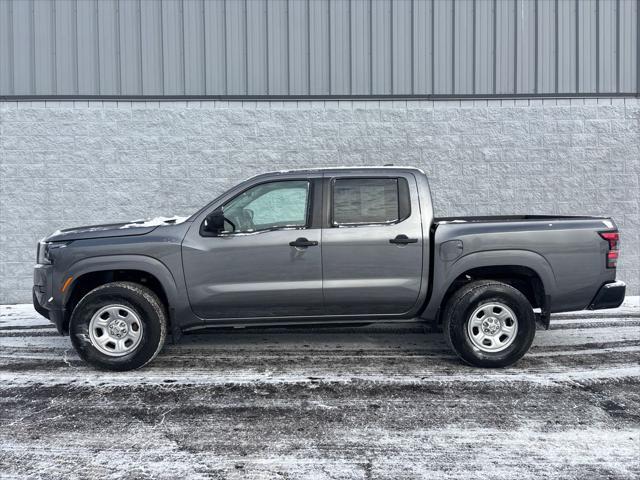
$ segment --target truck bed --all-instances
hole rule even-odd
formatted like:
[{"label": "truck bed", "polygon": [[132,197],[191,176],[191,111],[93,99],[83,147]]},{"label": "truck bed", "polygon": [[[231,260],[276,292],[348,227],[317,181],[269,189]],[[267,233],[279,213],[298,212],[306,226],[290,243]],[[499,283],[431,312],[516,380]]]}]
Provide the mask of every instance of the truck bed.
[{"label": "truck bed", "polygon": [[612,218],[589,216],[534,215],[507,215],[503,216],[467,216],[435,218],[431,232],[434,251],[433,278],[435,291],[439,285],[447,285],[462,272],[469,269],[500,265],[524,267],[537,274],[546,286],[545,291],[551,312],[580,310],[586,309],[602,285],[615,280],[615,268],[606,268],[606,241],[600,236],[600,232],[617,230]]},{"label": "truck bed", "polygon": [[607,219],[606,217],[590,216],[574,216],[552,215],[497,215],[493,216],[466,216],[444,217],[435,217],[433,222],[437,224],[456,223],[460,223],[475,222],[473,223],[496,222],[533,221],[567,220],[603,220]]}]

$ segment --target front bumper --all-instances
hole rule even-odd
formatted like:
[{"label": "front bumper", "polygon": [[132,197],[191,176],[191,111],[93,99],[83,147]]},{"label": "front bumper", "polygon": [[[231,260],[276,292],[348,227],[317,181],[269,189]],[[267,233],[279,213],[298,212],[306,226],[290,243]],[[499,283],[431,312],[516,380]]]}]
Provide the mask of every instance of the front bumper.
[{"label": "front bumper", "polygon": [[64,320],[65,314],[64,309],[59,309],[52,305],[42,299],[42,294],[38,291],[38,286],[34,285],[33,290],[33,305],[35,310],[44,317],[50,320],[56,327],[57,331],[61,334],[66,334],[64,326]]},{"label": "front bumper", "polygon": [[53,269],[51,265],[46,265],[38,264],[34,267],[33,276],[33,300],[37,311],[45,316],[40,310],[50,310],[49,304],[53,297],[53,290],[52,286],[53,280]]},{"label": "front bumper", "polygon": [[623,281],[616,281],[610,283],[604,284],[600,289],[590,304],[588,308],[590,310],[617,308],[623,303],[625,297],[626,285]]},{"label": "front bumper", "polygon": [[53,281],[52,277],[53,273],[51,265],[45,265],[37,264],[34,269],[34,283],[32,293],[33,306],[37,312],[54,323],[59,333],[64,334],[64,309],[61,309],[59,305],[55,303],[53,293]]},{"label": "front bumper", "polygon": [[42,296],[41,292],[38,291],[38,287],[34,285],[32,293],[32,301],[34,308],[39,314],[48,319],[50,319],[50,315],[49,310],[41,306],[41,300],[38,298]]}]

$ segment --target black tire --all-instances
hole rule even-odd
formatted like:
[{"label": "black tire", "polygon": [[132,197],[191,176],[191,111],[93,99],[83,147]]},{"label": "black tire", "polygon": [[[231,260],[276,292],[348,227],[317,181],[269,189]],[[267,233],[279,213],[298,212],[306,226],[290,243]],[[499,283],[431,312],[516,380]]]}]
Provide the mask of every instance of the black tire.
[{"label": "black tire", "polygon": [[[75,349],[81,358],[91,365],[100,369],[119,371],[133,370],[141,367],[152,361],[162,348],[165,342],[167,331],[167,316],[163,304],[155,293],[142,285],[130,282],[113,282],[98,287],[86,294],[75,307],[71,316],[69,328],[71,341]],[[97,311],[106,306],[115,304],[122,305],[132,310],[139,318],[143,325],[140,342],[132,351],[122,356],[111,356],[103,353],[92,344],[89,333],[90,320]]]},{"label": "black tire", "polygon": [[[509,285],[501,282],[490,280],[482,280],[469,283],[460,288],[448,301],[443,314],[443,329],[447,342],[456,354],[465,362],[474,366],[488,368],[498,368],[512,365],[525,355],[534,340],[536,327],[535,316],[531,305],[527,299],[520,291]],[[517,332],[512,343],[502,351],[494,352],[483,351],[474,344],[469,335],[467,325],[476,309],[483,305],[493,302],[498,302],[505,305],[511,309],[517,318]]]}]

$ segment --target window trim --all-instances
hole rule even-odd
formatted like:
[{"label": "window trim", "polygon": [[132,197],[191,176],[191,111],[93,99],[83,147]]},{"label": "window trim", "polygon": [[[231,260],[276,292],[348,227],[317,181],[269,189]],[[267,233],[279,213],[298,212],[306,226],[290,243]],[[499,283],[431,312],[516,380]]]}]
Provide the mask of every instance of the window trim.
[{"label": "window trim", "polygon": [[[411,197],[409,191],[409,182],[404,176],[358,176],[352,176],[332,177],[329,183],[330,190],[329,195],[330,199],[329,204],[329,214],[328,219],[330,228],[343,228],[369,226],[389,226],[398,224],[403,222],[410,217],[412,212],[411,205]],[[396,180],[397,184],[398,219],[384,222],[365,222],[343,223],[337,223],[334,218],[334,210],[335,204],[334,200],[335,192],[335,183],[339,180],[378,180],[380,179]],[[406,192],[408,196],[407,209],[406,213],[402,216],[401,207],[402,203],[401,198],[401,190],[400,183],[402,180],[405,184]]]},{"label": "window trim", "polygon": [[[261,185],[273,183],[290,182],[307,182],[307,202],[305,216],[305,224],[302,226],[291,226],[273,227],[250,231],[242,232],[222,232],[216,237],[228,237],[241,235],[244,236],[274,231],[291,230],[305,230],[311,228],[312,224],[312,220],[314,195],[314,190],[315,186],[312,178],[283,178],[279,179],[268,179],[250,185],[232,197],[226,200],[223,204],[219,205],[207,213],[207,215],[218,208],[222,208],[235,199],[252,189]],[[200,236],[212,236],[214,235],[203,235],[203,228],[206,215],[200,226]]]}]

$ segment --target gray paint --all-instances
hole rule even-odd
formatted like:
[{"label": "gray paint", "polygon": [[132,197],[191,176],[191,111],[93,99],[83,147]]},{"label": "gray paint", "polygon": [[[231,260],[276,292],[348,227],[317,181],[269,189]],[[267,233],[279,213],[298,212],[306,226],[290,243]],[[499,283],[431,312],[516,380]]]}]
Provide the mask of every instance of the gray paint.
[{"label": "gray paint", "polygon": [[134,95],[194,95],[453,95],[613,93],[638,93],[637,1],[631,0],[472,0],[252,0],[160,0],[0,0],[0,95]]},{"label": "gray paint", "polygon": [[[190,303],[194,313],[202,318],[214,319],[219,318],[301,316],[317,315],[322,314],[323,295],[322,282],[321,228],[311,224],[304,228],[290,228],[279,230],[250,233],[226,234],[216,237],[200,235],[200,228],[205,216],[251,186],[268,179],[259,178],[251,182],[243,182],[233,187],[194,218],[182,243],[184,277]],[[314,241],[319,245],[299,249],[292,247],[288,243],[301,237]],[[321,172],[307,176],[287,176],[290,180],[322,178]],[[283,175],[272,175],[270,179],[281,179]],[[253,295],[254,301],[247,297]]]},{"label": "gray paint", "polygon": [[[66,330],[64,311],[85,274],[107,270],[141,270],[157,277],[170,303],[173,331],[206,325],[297,323],[308,321],[368,319],[410,319],[423,312],[426,320],[435,320],[447,291],[457,278],[474,269],[507,265],[527,268],[541,280],[549,313],[586,309],[602,285],[614,282],[616,271],[605,267],[606,243],[596,232],[617,228],[595,217],[544,217],[524,219],[464,217],[464,224],[436,220],[435,238],[429,242],[434,219],[430,201],[431,195],[426,176],[414,168],[355,168],[280,172],[261,175],[235,186],[182,224],[125,228],[121,225],[99,226],[55,233],[43,239],[50,242],[73,240],[65,247],[51,251],[52,265],[36,265],[34,272],[34,292],[40,305],[57,313],[51,316],[61,332]],[[203,235],[201,226],[206,216],[246,189],[261,183],[272,181],[310,179],[316,183],[321,178],[326,188],[322,196],[315,194],[310,208],[312,217],[320,213],[321,222],[311,221],[308,228],[285,228],[242,234]],[[411,206],[410,216],[395,223],[337,228],[329,224],[330,186],[335,178],[401,176],[407,180]],[[440,245],[453,240],[461,243],[458,254],[447,259],[438,254]],[[313,239],[315,245],[300,248],[289,243],[300,237]],[[389,241],[401,234],[416,242],[397,246]],[[69,275],[74,279],[67,289],[55,288]]]},{"label": "gray paint", "polygon": [[[326,315],[399,315],[415,313],[417,305],[424,296],[430,281],[423,273],[429,271],[429,230],[425,225],[430,225],[433,218],[428,188],[423,175],[416,171],[393,169],[348,170],[329,170],[324,172],[325,180],[354,176],[382,177],[395,176],[406,178],[409,189],[411,213],[405,220],[385,225],[366,225],[331,228],[330,216],[331,183],[327,183],[324,193],[323,225],[321,246],[322,250],[323,308]],[[417,242],[405,245],[394,245],[389,242],[400,235],[405,235]]]},{"label": "gray paint", "polygon": [[603,284],[615,280],[615,270],[605,268],[603,242],[596,232],[607,229],[602,221],[597,219],[550,218],[546,219],[515,220],[511,221],[491,220],[461,224],[441,224],[436,227],[434,245],[438,246],[450,240],[462,240],[463,248],[456,259],[449,261],[434,261],[433,301],[427,306],[426,317],[434,316],[438,306],[438,302],[454,279],[474,268],[507,265],[516,265],[530,269],[538,275],[550,300],[550,312],[584,310]]}]

